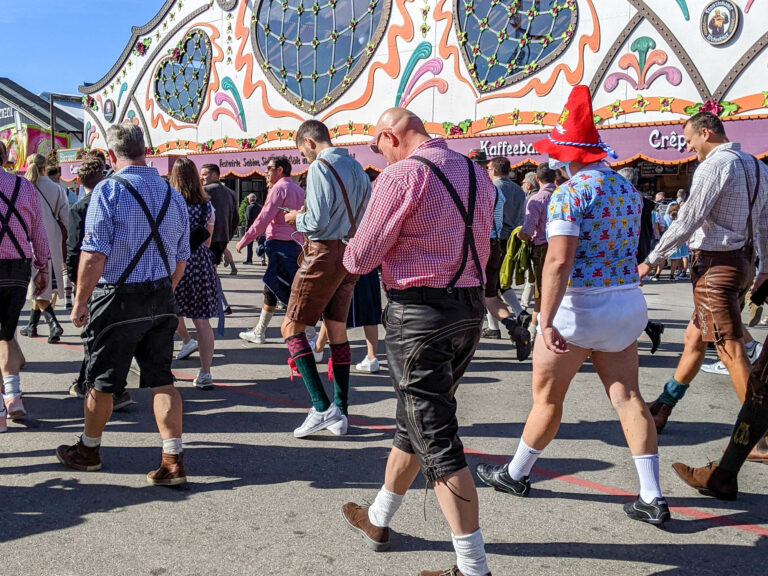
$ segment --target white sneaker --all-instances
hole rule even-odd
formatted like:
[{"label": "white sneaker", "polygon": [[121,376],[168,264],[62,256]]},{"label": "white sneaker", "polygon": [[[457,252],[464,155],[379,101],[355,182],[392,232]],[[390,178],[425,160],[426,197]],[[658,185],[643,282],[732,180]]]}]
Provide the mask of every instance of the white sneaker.
[{"label": "white sneaker", "polygon": [[[702,365],[701,371],[719,375],[729,375],[729,372],[722,361],[718,361],[707,365]],[[761,352],[763,347],[760,343],[756,342],[751,348],[747,347],[747,354],[750,364],[754,364]]]},{"label": "white sneaker", "polygon": [[376,373],[380,370],[380,366],[377,358],[369,358],[366,356],[361,362],[356,365],[356,370],[360,372]]},{"label": "white sneaker", "polygon": [[719,375],[729,375],[729,372],[722,361],[718,361],[710,364],[705,364],[701,366],[701,371],[708,373]]},{"label": "white sneaker", "polygon": [[308,339],[308,342],[311,349],[316,362],[318,364],[322,362],[324,353],[324,350],[319,351],[319,352],[315,350],[316,339]]},{"label": "white sneaker", "polygon": [[239,338],[252,343],[257,344],[262,344],[266,343],[266,338],[264,333],[256,332],[255,328],[244,332],[239,332]]},{"label": "white sneaker", "polygon": [[348,430],[348,420],[347,416],[342,414],[340,421],[332,425],[328,426],[328,431],[335,435],[338,436],[346,435]]},{"label": "white sneaker", "polygon": [[182,346],[176,357],[177,360],[187,359],[191,354],[198,350],[198,345],[195,339],[190,339],[189,342],[182,344]]},{"label": "white sneaker", "polygon": [[210,373],[206,374],[199,372],[197,377],[192,381],[196,388],[203,390],[210,390],[214,388],[212,377]]},{"label": "white sneaker", "polygon": [[308,326],[306,327],[305,328],[305,334],[309,342],[310,341],[316,341],[317,332],[315,327],[313,326]]},{"label": "white sneaker", "polygon": [[302,425],[294,430],[294,437],[301,438],[308,436],[339,422],[342,420],[342,415],[337,405],[332,403],[330,407],[325,412],[317,412],[314,407],[310,408],[308,415]]}]

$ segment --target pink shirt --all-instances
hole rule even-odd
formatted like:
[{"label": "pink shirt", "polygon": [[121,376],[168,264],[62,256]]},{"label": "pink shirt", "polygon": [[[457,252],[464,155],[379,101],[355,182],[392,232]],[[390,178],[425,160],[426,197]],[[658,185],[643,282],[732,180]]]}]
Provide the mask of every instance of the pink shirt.
[{"label": "pink shirt", "polygon": [[532,244],[537,246],[547,243],[546,229],[548,214],[548,209],[551,198],[555,188],[555,183],[543,185],[538,192],[529,199],[527,204],[524,223],[522,226],[521,232],[531,237]]},{"label": "pink shirt", "polygon": [[[33,258],[35,268],[40,269],[44,268],[51,257],[46,232],[43,221],[39,194],[35,187],[26,178],[21,178],[21,184],[18,196],[14,205],[23,220],[29,234],[29,239],[15,213],[10,216],[8,228],[18,242],[26,258]],[[16,177],[0,168],[0,193],[7,201],[0,200],[0,221],[5,221],[9,211],[8,203],[11,199],[15,185]],[[20,259],[20,255],[16,247],[10,238],[7,230],[2,226],[0,232],[2,239],[0,243],[0,260],[6,260]]]},{"label": "pink shirt", "polygon": [[[465,224],[457,208],[439,179],[420,161],[407,158],[387,167],[374,183],[370,201],[357,233],[349,242],[344,259],[345,269],[354,274],[367,274],[381,264],[383,282],[388,290],[422,287],[447,288],[462,262]],[[477,184],[477,193],[473,232],[482,270],[478,272],[470,254],[462,275],[456,287],[473,287],[485,284],[484,269],[490,253],[490,235],[496,190],[485,170],[472,162]],[[418,146],[411,154],[421,156],[435,164],[455,187],[463,203],[467,206],[469,182],[466,157],[448,149],[444,138],[434,138]]]},{"label": "pink shirt", "polygon": [[264,206],[254,222],[244,235],[242,241],[243,246],[249,244],[261,235],[266,234],[266,240],[294,241],[303,242],[302,235],[296,232],[294,227],[285,223],[284,212],[279,207],[285,207],[296,211],[303,206],[305,199],[305,191],[289,177],[282,177],[269,191]]}]

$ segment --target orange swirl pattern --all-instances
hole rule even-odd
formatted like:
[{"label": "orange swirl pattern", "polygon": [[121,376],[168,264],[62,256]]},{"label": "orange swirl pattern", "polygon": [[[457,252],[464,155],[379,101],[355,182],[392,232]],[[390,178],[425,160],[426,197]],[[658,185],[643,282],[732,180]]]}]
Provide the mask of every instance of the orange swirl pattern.
[{"label": "orange swirl pattern", "polygon": [[390,26],[387,33],[387,43],[389,59],[386,63],[376,62],[371,65],[367,76],[365,93],[355,100],[332,108],[321,117],[321,122],[335,114],[345,110],[354,110],[363,107],[370,99],[374,89],[373,77],[377,70],[381,69],[392,78],[396,78],[400,72],[400,59],[396,41],[399,36],[408,43],[413,39],[415,29],[411,18],[404,5],[415,0],[396,0],[396,6],[404,21],[403,26]]}]

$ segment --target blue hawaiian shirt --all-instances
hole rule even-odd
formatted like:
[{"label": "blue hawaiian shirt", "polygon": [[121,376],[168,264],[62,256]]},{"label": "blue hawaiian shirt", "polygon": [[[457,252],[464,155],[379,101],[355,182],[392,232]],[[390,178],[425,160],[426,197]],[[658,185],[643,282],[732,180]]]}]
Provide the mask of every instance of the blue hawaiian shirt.
[{"label": "blue hawaiian shirt", "polygon": [[636,255],[641,226],[642,198],[639,192],[624,178],[606,166],[596,164],[587,167],[555,190],[550,201],[548,217],[548,233],[578,236],[579,239],[569,283],[569,287],[586,289],[619,287],[639,283]]}]

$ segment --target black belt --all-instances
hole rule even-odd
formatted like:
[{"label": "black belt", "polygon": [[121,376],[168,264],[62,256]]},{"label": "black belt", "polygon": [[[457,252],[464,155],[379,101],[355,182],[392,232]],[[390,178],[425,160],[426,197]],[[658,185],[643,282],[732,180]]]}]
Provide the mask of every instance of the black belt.
[{"label": "black belt", "polygon": [[397,301],[400,299],[427,301],[442,298],[459,298],[466,295],[476,294],[483,289],[481,285],[474,287],[448,287],[444,288],[424,287],[413,287],[402,290],[393,289],[386,292],[387,296],[389,300]]},{"label": "black belt", "polygon": [[151,292],[162,289],[170,289],[172,284],[170,278],[163,278],[158,280],[133,283],[111,284],[105,283],[97,284],[96,288],[102,290],[113,290],[122,293],[144,293]]}]

